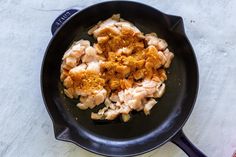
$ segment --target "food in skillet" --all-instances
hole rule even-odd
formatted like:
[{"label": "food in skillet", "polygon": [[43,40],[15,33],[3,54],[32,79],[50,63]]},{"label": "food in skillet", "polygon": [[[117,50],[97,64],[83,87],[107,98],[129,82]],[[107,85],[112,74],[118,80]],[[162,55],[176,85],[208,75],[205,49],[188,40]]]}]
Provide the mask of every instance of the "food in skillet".
[{"label": "food in skillet", "polygon": [[165,85],[164,81],[167,80],[166,70],[165,69],[169,67],[174,56],[167,47],[168,46],[166,41],[158,37],[155,33],[145,34],[145,35],[136,27],[131,23],[121,18],[119,14],[115,14],[110,18],[104,21],[101,21],[87,32],[89,35],[93,35],[97,42],[92,45],[88,40],[80,40],[74,43],[65,53],[62,59],[61,72],[60,80],[63,82],[65,95],[73,100],[79,98],[79,102],[77,105],[81,110],[91,109],[98,105],[104,103],[105,107],[99,110],[98,113],[91,113],[91,118],[97,120],[113,120],[120,115],[125,122],[130,119],[130,112],[133,110],[139,111],[143,110],[146,115],[150,114],[150,111],[157,102],[154,98],[160,98],[163,94],[165,90]]}]

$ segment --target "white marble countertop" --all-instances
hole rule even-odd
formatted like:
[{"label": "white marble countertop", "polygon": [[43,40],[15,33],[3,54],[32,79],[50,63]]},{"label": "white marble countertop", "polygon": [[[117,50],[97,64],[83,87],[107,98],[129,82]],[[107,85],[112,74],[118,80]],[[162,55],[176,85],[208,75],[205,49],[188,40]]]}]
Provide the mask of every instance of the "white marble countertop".
[{"label": "white marble countertop", "polygon": [[[73,6],[77,6],[82,8],[97,2],[94,0],[40,0],[36,1],[26,0],[0,0],[0,101],[0,122],[1,126],[0,141],[0,157],[14,157],[18,156],[23,157],[63,157],[86,156],[91,157],[98,156],[81,149],[73,144],[55,140],[53,133],[52,123],[44,106],[40,90],[40,68],[45,49],[51,37],[50,28],[52,22],[62,11]],[[163,12],[182,16],[184,20],[186,32],[195,50],[199,64],[200,72],[200,86],[198,98],[193,112],[185,126],[184,130],[193,143],[209,156],[216,157],[230,157],[236,149],[236,43],[236,0],[217,0],[213,1],[209,0],[181,0],[177,1],[167,0],[149,0],[144,3],[154,6]],[[162,147],[142,156],[165,157],[178,157],[187,156],[177,147],[171,143],[167,143]]]}]

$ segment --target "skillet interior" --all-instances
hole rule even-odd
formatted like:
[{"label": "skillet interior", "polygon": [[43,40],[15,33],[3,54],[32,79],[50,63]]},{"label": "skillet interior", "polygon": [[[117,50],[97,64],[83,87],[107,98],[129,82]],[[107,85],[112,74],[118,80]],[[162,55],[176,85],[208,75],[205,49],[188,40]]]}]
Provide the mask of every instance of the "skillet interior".
[{"label": "skillet interior", "polygon": [[[55,137],[59,139],[73,142],[90,151],[105,155],[134,155],[148,151],[159,146],[165,142],[181,128],[187,119],[191,111],[195,101],[198,85],[198,71],[195,56],[190,44],[184,33],[181,17],[168,16],[150,7],[134,2],[107,2],[92,6],[74,15],[56,34],[52,39],[47,49],[42,67],[41,84],[42,82],[42,91],[47,108],[54,123]],[[168,42],[170,51],[174,52],[175,56],[170,69],[168,69],[168,79],[166,82],[166,91],[163,97],[158,100],[158,104],[151,110],[151,116],[145,116],[142,112],[134,113],[131,120],[127,123],[123,123],[118,119],[112,122],[95,122],[90,119],[91,110],[83,111],[74,106],[79,100],[71,100],[65,97],[61,91],[63,88],[60,81],[60,71],[61,59],[64,53],[73,41],[81,39],[88,39],[94,42],[93,38],[87,35],[88,29],[99,21],[107,18],[116,13],[120,13],[121,17],[133,23],[144,33],[156,32],[158,36],[164,39]],[[93,110],[98,110],[98,107]]]}]

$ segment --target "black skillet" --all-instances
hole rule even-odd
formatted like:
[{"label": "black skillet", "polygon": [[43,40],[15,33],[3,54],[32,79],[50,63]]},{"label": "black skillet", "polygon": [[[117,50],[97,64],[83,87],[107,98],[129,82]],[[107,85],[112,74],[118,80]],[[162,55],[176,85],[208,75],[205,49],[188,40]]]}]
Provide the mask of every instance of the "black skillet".
[{"label": "black skillet", "polygon": [[[80,11],[73,9],[67,10],[57,18],[53,24],[51,29],[53,36],[45,53],[41,71],[41,82],[42,94],[48,111],[53,122],[54,130],[56,139],[71,142],[91,152],[106,156],[133,156],[145,153],[159,147],[169,141],[173,142],[186,152],[190,157],[204,157],[205,155],[201,152],[187,139],[182,130],[183,126],[187,120],[193,108],[196,99],[198,88],[198,68],[195,55],[190,43],[185,34],[182,18],[178,16],[168,15],[161,12],[149,6],[135,2],[119,1],[113,1],[96,4]],[[87,35],[88,29],[99,21],[107,18],[116,13],[120,13],[123,18],[135,24],[139,29],[145,33],[155,32],[169,43],[169,48],[176,55],[168,72],[168,79],[166,82],[166,91],[163,97],[158,100],[158,104],[152,109],[150,116],[145,116],[142,112],[134,113],[131,120],[127,123],[123,123],[118,119],[112,122],[96,122],[90,119],[91,110],[82,111],[75,107],[77,100],[71,100],[65,97],[62,91],[62,86],[60,80],[60,69],[61,59],[64,53],[73,42],[80,39],[88,39],[94,42],[93,38]],[[98,107],[93,110],[98,110]]]}]

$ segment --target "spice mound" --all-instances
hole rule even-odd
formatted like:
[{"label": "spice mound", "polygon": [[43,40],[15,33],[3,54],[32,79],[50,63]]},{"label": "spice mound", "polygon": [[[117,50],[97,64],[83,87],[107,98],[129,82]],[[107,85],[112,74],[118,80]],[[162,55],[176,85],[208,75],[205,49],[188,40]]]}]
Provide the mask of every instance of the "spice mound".
[{"label": "spice mound", "polygon": [[121,18],[119,14],[115,14],[107,20],[101,21],[89,30],[88,34],[93,36],[97,40],[93,45],[90,41],[82,39],[73,43],[71,47],[66,51],[62,59],[60,78],[64,86],[64,92],[66,96],[72,99],[79,99],[77,106],[81,110],[92,109],[96,106],[104,103],[106,105],[96,113],[91,112],[91,119],[98,120],[113,120],[119,116],[121,116],[123,121],[125,122],[129,121],[131,110],[142,111],[147,115],[149,115],[152,108],[157,104],[156,100],[162,96],[165,90],[165,85],[164,81],[167,80],[166,69],[170,67],[171,62],[174,57],[173,53],[169,51],[167,42],[164,40],[158,37],[156,33],[143,34],[140,30],[131,23]]}]

